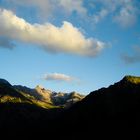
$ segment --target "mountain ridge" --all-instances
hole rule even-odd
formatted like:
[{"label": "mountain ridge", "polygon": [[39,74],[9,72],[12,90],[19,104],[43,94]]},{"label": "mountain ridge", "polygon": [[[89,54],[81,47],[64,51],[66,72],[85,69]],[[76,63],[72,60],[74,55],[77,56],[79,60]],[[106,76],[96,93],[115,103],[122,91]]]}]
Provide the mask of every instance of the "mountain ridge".
[{"label": "mountain ridge", "polygon": [[7,80],[0,78],[0,84],[7,85],[11,86],[11,85]]},{"label": "mountain ridge", "polygon": [[[24,101],[19,99],[20,97],[24,98],[27,101],[32,104],[41,105],[41,107],[45,107],[45,108],[50,106],[55,107],[69,107],[74,104],[74,103],[83,99],[84,97],[85,96],[75,92],[68,93],[64,93],[56,92],[46,89],[43,87],[39,85],[32,89],[28,87],[19,85],[14,85],[12,86],[8,81],[4,79],[0,79],[0,94],[4,94],[0,96],[0,102],[8,102],[6,101],[13,102],[17,101],[19,102]],[[17,98],[18,96],[19,98]],[[73,94],[74,93],[76,94]]]},{"label": "mountain ridge", "polygon": [[[78,136],[79,137],[82,133],[82,136],[85,135],[85,132],[89,132],[87,136],[93,136],[96,132],[100,132],[100,134],[105,131],[110,132],[110,130],[114,130],[118,133],[119,130],[130,130],[140,126],[140,87],[139,82],[135,82],[140,80],[140,77],[135,77],[131,76],[131,77],[126,76],[118,82],[113,84],[106,88],[102,88],[98,90],[92,92],[80,101],[73,104],[67,108],[56,107],[52,108],[44,108],[40,106],[36,106],[35,104],[26,102],[24,103],[0,103],[0,128],[7,127],[7,128],[12,127],[19,128],[23,127],[28,128],[33,131],[33,133],[24,129],[25,132],[34,135],[36,130],[37,134],[42,134],[42,132],[50,134],[58,133],[60,137],[66,135]],[[63,97],[65,95],[62,93],[53,93],[54,97],[60,95]],[[71,96],[75,95],[74,91]],[[2,92],[0,89],[0,95]],[[133,126],[131,129],[131,125]],[[1,85],[0,88],[1,90]],[[10,115],[10,120],[9,118]]]}]

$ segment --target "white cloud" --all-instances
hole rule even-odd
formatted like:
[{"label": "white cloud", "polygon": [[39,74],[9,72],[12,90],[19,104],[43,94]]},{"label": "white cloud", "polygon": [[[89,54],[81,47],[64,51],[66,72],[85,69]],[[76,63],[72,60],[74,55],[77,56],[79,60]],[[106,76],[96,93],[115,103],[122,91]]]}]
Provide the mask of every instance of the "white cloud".
[{"label": "white cloud", "polygon": [[62,26],[61,27],[57,27],[51,24],[52,23],[38,24],[31,24],[24,20],[25,19],[20,18],[15,15],[10,11],[3,9],[5,10],[0,9],[0,37],[2,36],[11,40],[20,41],[27,43],[35,44],[36,45],[42,48],[47,51],[55,52],[68,53],[81,55],[90,56],[96,56],[106,45],[105,43],[98,40],[99,39],[91,38],[87,38],[82,34],[78,28],[74,27],[71,23],[64,21]]},{"label": "white cloud", "polygon": [[44,77],[42,78],[48,81],[61,81],[70,82],[75,80],[75,78],[64,74],[58,73],[53,73],[49,74],[44,75]]}]

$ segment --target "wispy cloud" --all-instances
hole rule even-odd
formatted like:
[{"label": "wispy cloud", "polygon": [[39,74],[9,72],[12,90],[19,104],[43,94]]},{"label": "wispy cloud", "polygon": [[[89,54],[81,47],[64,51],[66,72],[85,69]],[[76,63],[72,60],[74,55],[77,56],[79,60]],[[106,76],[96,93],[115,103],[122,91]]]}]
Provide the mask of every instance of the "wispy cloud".
[{"label": "wispy cloud", "polygon": [[136,1],[130,0],[116,0],[118,1],[110,0],[96,0],[93,2],[95,6],[94,6],[96,10],[98,4],[100,4],[101,7],[93,14],[92,19],[93,22],[96,23],[100,22],[108,16],[110,16],[112,20],[113,21],[123,27],[128,27],[133,26],[136,22],[139,14],[138,10],[139,11]]},{"label": "wispy cloud", "polygon": [[72,82],[77,80],[78,79],[71,76],[60,73],[51,73],[49,74],[45,74],[43,77],[44,80],[49,81],[59,81],[68,82]]},{"label": "wispy cloud", "polygon": [[84,0],[57,0],[58,4],[58,7],[60,5],[67,13],[71,13],[75,11],[79,14],[84,15],[87,13],[87,9],[85,8],[83,4]]},{"label": "wispy cloud", "polygon": [[94,22],[96,24],[106,17],[108,15],[109,11],[106,9],[102,9],[97,13],[92,16],[93,23]]},{"label": "wispy cloud", "polygon": [[136,46],[133,48],[133,54],[129,55],[130,54],[123,54],[121,57],[123,61],[127,64],[140,63],[140,47]]},{"label": "wispy cloud", "polygon": [[86,14],[86,10],[87,10],[83,5],[83,1],[85,0],[21,0],[23,1],[15,0],[4,0],[8,3],[9,3],[15,7],[21,7],[19,6],[26,7],[36,8],[37,11],[42,15],[46,17],[54,13],[59,10],[59,12],[70,14],[74,12],[78,13],[80,15]]},{"label": "wispy cloud", "polygon": [[[18,7],[32,8],[36,9],[37,13],[39,13],[39,17],[45,18],[50,16],[51,14],[51,17],[56,18],[55,14],[56,15],[58,15],[58,11],[61,16],[62,16],[66,15],[65,19],[66,18],[74,13],[76,13],[82,20],[94,23],[95,24],[99,23],[107,17],[111,17],[111,19],[113,22],[118,24],[123,27],[128,27],[133,26],[136,22],[140,12],[139,11],[138,6],[139,8],[140,4],[138,1],[134,0],[88,0],[89,1],[85,0],[21,0],[23,1],[15,0],[5,0],[10,6],[8,7],[16,7],[17,9],[21,9]],[[88,4],[89,6],[89,7],[87,6]]]},{"label": "wispy cloud", "polygon": [[118,14],[118,16],[117,14],[114,18],[114,21],[118,23],[123,27],[129,27],[135,24],[137,19],[137,11],[136,7],[133,6],[132,2],[128,2],[130,3],[127,3],[123,5],[122,5],[121,9]]},{"label": "wispy cloud", "polygon": [[17,17],[13,12],[3,9],[5,10],[0,9],[0,36],[6,37],[10,40],[20,41],[23,42],[27,43],[34,44],[44,49],[44,50],[59,53],[57,52],[75,54],[87,56],[96,56],[106,45],[105,43],[95,38],[86,38],[80,31],[77,27],[75,27],[69,22],[64,21],[62,26],[61,27],[57,27],[54,25],[50,23],[40,24],[31,24],[24,20],[24,19]]}]

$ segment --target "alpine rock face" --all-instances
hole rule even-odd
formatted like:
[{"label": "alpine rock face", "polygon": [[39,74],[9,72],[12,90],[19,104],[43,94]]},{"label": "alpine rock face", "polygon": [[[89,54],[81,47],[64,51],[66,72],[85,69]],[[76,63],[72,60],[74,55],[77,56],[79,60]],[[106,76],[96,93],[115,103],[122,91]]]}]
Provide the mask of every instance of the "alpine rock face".
[{"label": "alpine rock face", "polygon": [[13,88],[30,96],[31,96],[37,100],[41,101],[42,102],[51,104],[55,106],[61,106],[66,107],[70,106],[75,103],[82,100],[85,96],[75,92],[67,93],[60,92],[56,92],[46,89],[43,87],[39,85],[38,85],[33,89],[23,86],[19,85],[12,86],[15,87]]}]

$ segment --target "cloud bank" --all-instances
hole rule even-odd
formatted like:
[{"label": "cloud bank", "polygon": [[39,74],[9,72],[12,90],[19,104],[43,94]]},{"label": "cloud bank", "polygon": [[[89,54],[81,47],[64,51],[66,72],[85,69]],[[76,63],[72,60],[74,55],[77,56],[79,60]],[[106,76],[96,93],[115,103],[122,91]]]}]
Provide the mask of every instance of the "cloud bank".
[{"label": "cloud bank", "polygon": [[43,79],[47,81],[59,81],[68,82],[75,81],[76,78],[63,74],[59,73],[50,73],[52,74],[48,74],[44,75]]},{"label": "cloud bank", "polygon": [[37,46],[42,48],[47,51],[56,52],[76,54],[80,55],[89,56],[96,56],[106,45],[105,43],[94,38],[87,38],[81,33],[79,29],[75,27],[70,23],[66,21],[64,21],[62,26],[61,27],[57,27],[54,25],[50,23],[40,24],[31,24],[29,23],[23,19],[18,17],[12,12],[4,9],[0,9],[0,37],[4,37],[7,38],[12,41],[19,41],[36,45]]}]

